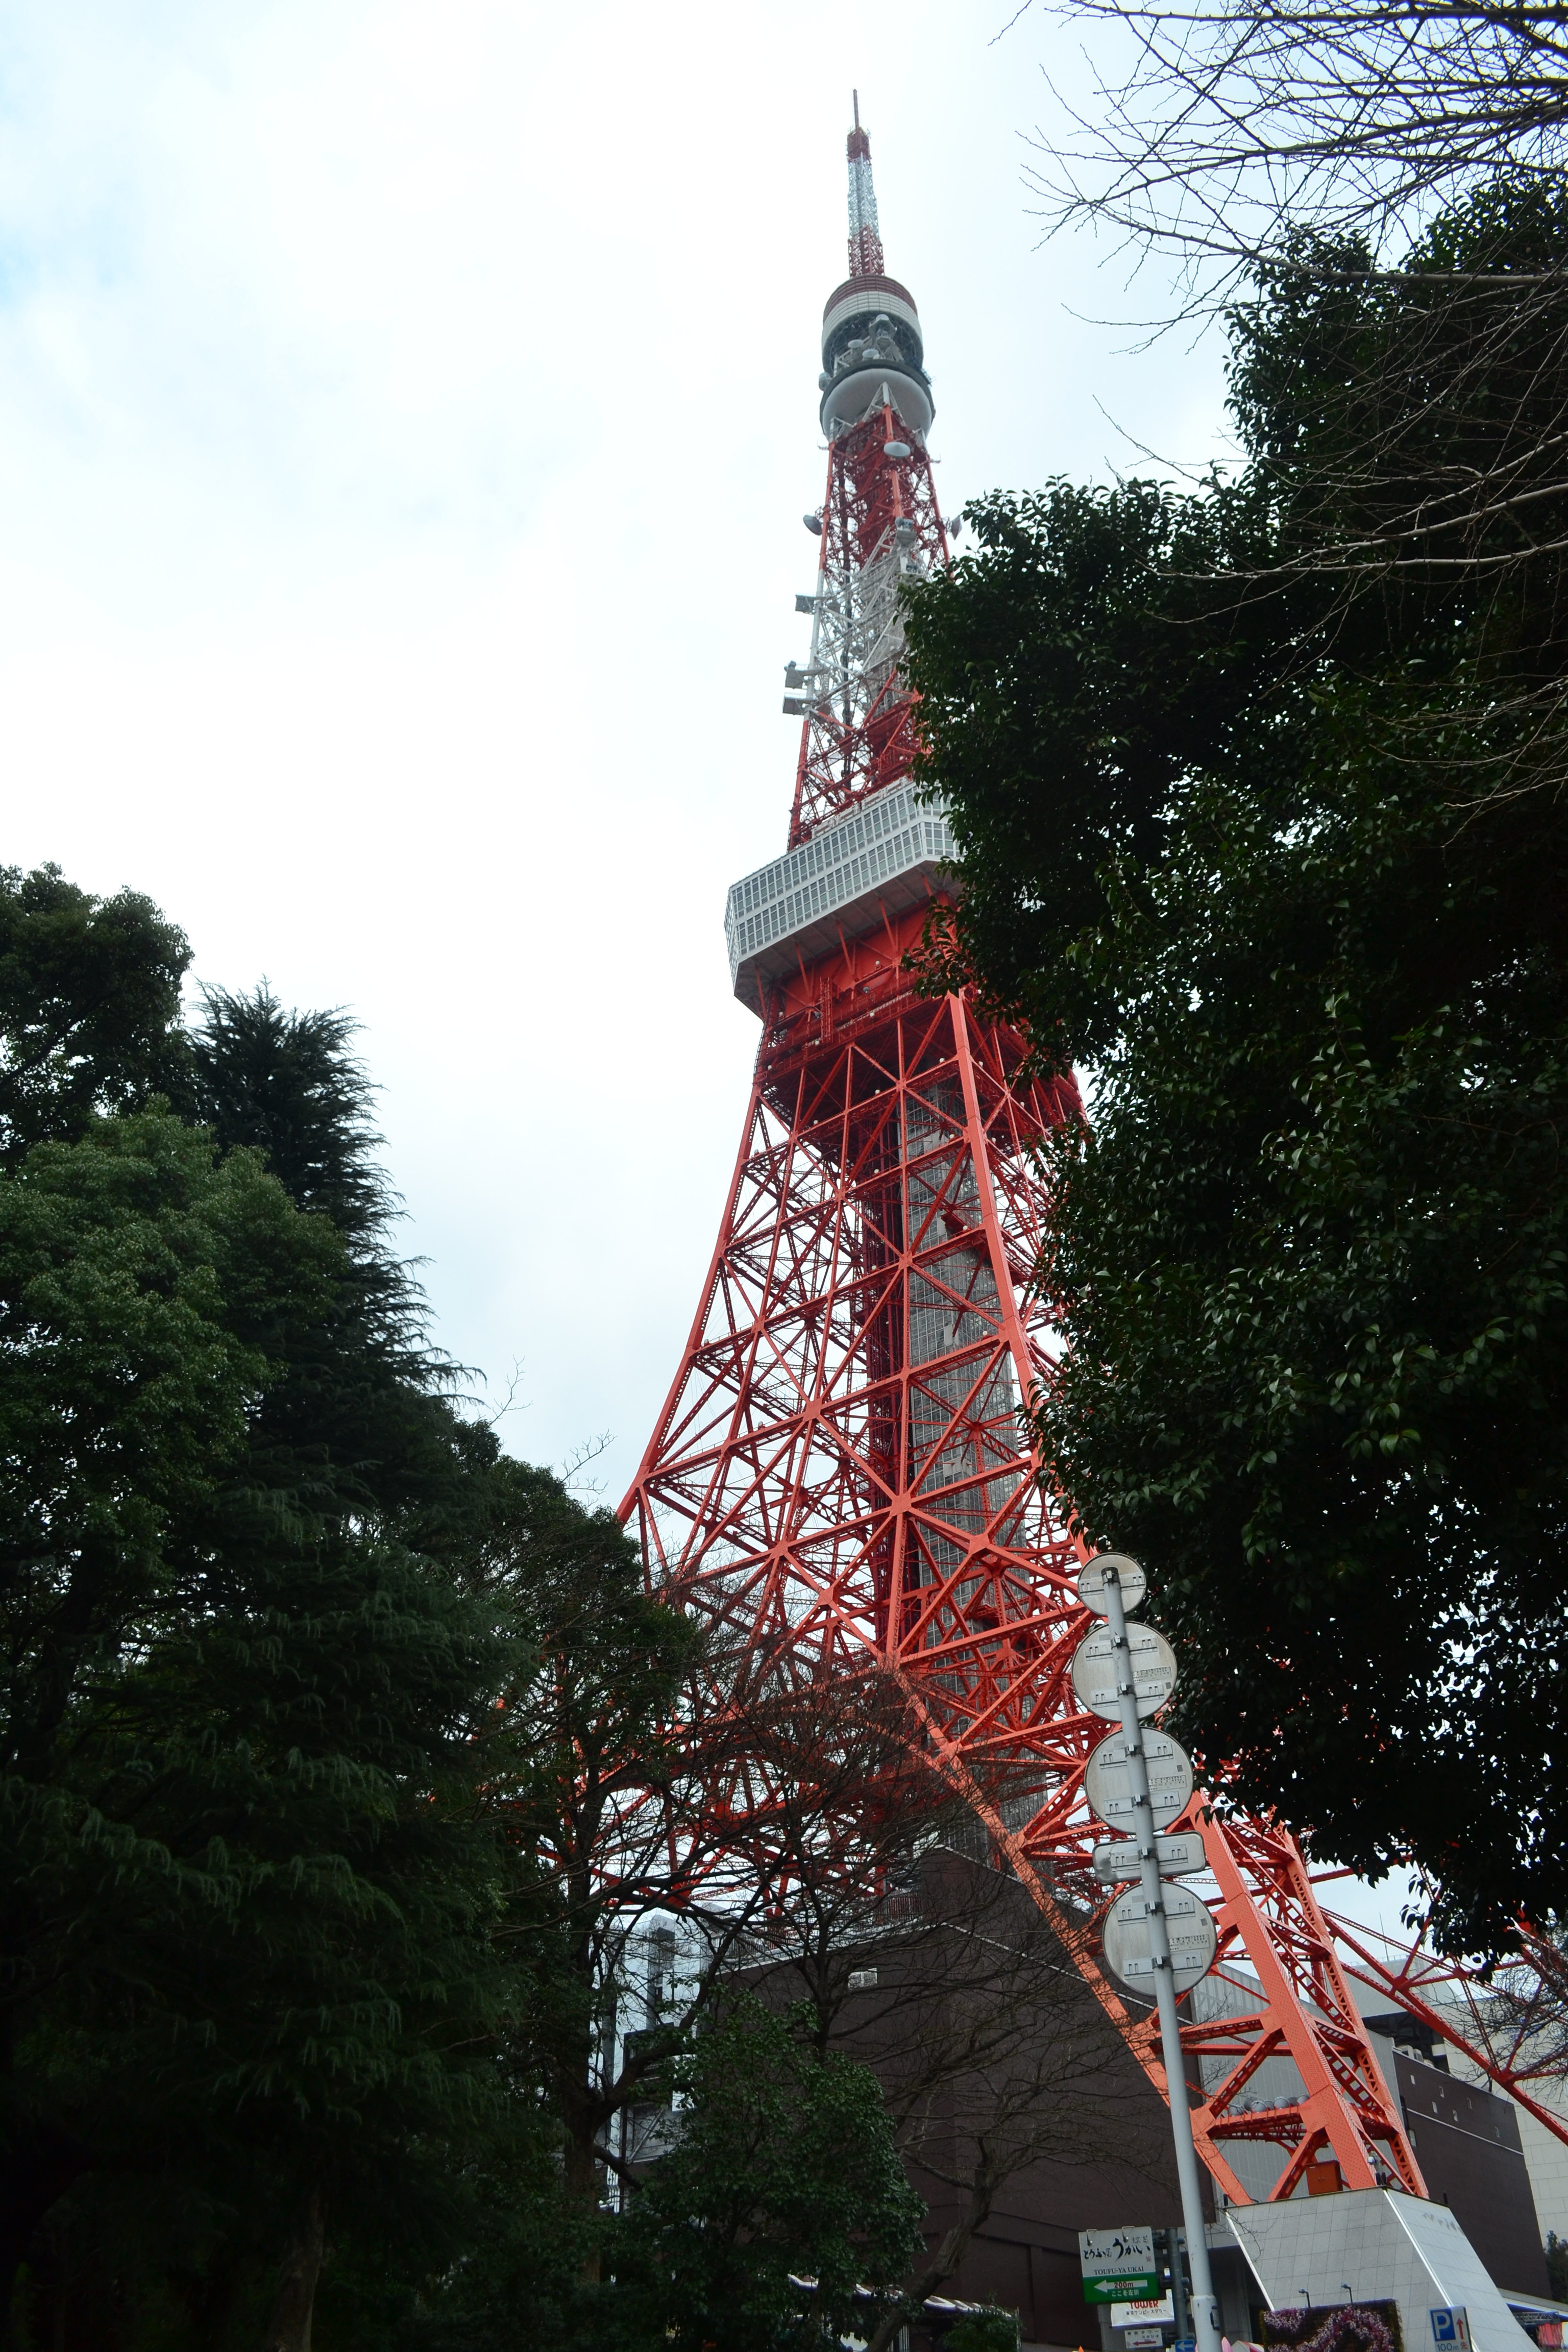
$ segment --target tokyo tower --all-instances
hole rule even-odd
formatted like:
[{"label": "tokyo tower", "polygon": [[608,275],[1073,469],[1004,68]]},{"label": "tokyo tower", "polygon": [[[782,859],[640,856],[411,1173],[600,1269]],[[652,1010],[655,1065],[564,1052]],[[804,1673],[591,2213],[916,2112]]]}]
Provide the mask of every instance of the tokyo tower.
[{"label": "tokyo tower", "polygon": [[[996,1853],[1039,1902],[1160,2094],[1169,2096],[1153,2018],[1126,2001],[1100,1964],[1085,1762],[1107,1727],[1074,1698],[1067,1665],[1090,1621],[1075,1596],[1079,1555],[1029,1446],[1019,1407],[1050,1376],[1055,1345],[1047,1307],[1030,1287],[1045,1217],[1035,1147],[1079,1105],[1072,1084],[1028,1075],[1025,1037],[960,994],[922,999],[907,967],[954,850],[941,808],[920,800],[911,779],[919,713],[902,677],[901,589],[950,561],[927,444],[935,409],[914,297],[885,269],[867,131],[848,139],[848,273],[823,310],[818,415],[828,448],[816,588],[795,601],[811,624],[809,655],[787,669],[785,711],[802,719],[787,843],[778,857],[732,886],[725,916],[732,986],[762,1024],[755,1073],[713,1254],[681,1360],[621,1513],[641,1539],[648,1579],[707,1617],[737,1706],[781,1672],[796,1685],[882,1675],[901,1691],[925,1752],[975,1806]],[[1495,2053],[1464,1969],[1329,1916],[1297,1841],[1277,1822],[1207,1818],[1197,1791],[1176,1825],[1202,1829],[1231,2015],[1200,2010],[1182,2030],[1197,2150],[1231,2204],[1250,2201],[1234,2161],[1238,2142],[1269,2143],[1280,2165],[1274,2200],[1327,2165],[1345,2189],[1426,2189],[1401,2114],[1375,2063],[1352,1990],[1352,1979],[1455,2044],[1561,2138],[1563,2121],[1530,2095],[1525,2053]],[[1259,2071],[1269,2059],[1292,2062],[1298,2094],[1260,2100]]]}]

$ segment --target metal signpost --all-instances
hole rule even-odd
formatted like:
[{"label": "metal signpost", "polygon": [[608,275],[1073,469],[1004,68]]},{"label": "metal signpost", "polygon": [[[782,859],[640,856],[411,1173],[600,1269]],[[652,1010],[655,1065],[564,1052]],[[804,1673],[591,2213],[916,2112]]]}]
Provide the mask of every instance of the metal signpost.
[{"label": "metal signpost", "polygon": [[1185,2252],[1184,2231],[1172,2225],[1163,2232],[1174,2300],[1176,2336],[1173,2352],[1178,2352],[1178,2347],[1185,2347],[1185,2352],[1193,2352],[1194,2343],[1189,2294],[1185,2273]]},{"label": "metal signpost", "polygon": [[[1201,1837],[1195,1831],[1173,1834],[1155,1834],[1154,1844],[1162,1876],[1171,1876],[1204,1871],[1207,1864]],[[1141,1876],[1141,1859],[1135,1843],[1129,1839],[1094,1847],[1092,1861],[1096,1875],[1105,1885]]]},{"label": "metal signpost", "polygon": [[[1139,1606],[1146,1589],[1142,1568],[1127,1555],[1108,1553],[1087,1562],[1079,1579],[1079,1598],[1105,1624],[1086,1637],[1072,1661],[1071,1678],[1079,1701],[1093,1712],[1121,1723],[1121,1733],[1093,1751],[1101,1763],[1100,1790],[1089,1786],[1089,1803],[1108,1825],[1129,1832],[1130,1846],[1101,1848],[1096,1853],[1097,1874],[1109,1881],[1131,1876],[1136,1854],[1136,1881],[1111,1906],[1105,1927],[1105,1958],[1130,1989],[1147,1995],[1152,1983],[1159,2021],[1191,2275],[1195,2352],[1219,2352],[1220,2339],[1208,2255],[1199,2168],[1192,2131],[1176,2000],[1212,1967],[1216,1939],[1206,1905],[1163,1874],[1203,1867],[1201,1839],[1158,1839],[1156,1832],[1182,1810],[1173,1801],[1184,1779],[1188,1798],[1194,1786],[1190,1761],[1165,1734],[1144,1734],[1141,1719],[1166,1703],[1175,1684],[1175,1662],[1168,1643],[1152,1629],[1127,1623],[1126,1608]],[[1151,1785],[1150,1753],[1158,1742],[1163,1801],[1158,1808]],[[1095,1801],[1101,1791],[1119,1807],[1112,1814]]]}]

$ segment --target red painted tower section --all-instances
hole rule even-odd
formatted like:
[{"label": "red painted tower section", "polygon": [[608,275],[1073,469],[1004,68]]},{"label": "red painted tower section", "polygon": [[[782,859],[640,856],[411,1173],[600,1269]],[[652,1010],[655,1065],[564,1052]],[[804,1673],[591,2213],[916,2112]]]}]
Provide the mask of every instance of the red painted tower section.
[{"label": "red painted tower section", "polygon": [[[829,449],[817,570],[809,656],[788,670],[785,709],[803,721],[786,849],[731,890],[726,924],[734,988],[763,1023],[755,1075],[713,1255],[684,1353],[623,1511],[641,1538],[649,1578],[709,1617],[733,1706],[767,1683],[889,1676],[909,1702],[922,1746],[976,1807],[998,1851],[1037,1897],[1152,2081],[1168,2095],[1152,2013],[1125,2000],[1101,1969],[1084,1762],[1107,1727],[1077,1706],[1066,1668],[1089,1621],[1075,1599],[1078,1553],[1026,1440],[1020,1403],[1051,1376],[1056,1339],[1031,1281],[1046,1213],[1035,1150],[1049,1127],[1079,1109],[1074,1089],[1025,1076],[1025,1039],[960,995],[922,1001],[906,967],[953,848],[941,808],[918,802],[910,779],[917,712],[902,677],[901,586],[949,561],[926,438],[934,411],[914,299],[885,271],[866,131],[849,135],[849,276],[825,306],[820,414]],[[1289,2196],[1312,2161],[1332,2155],[1345,2187],[1425,2189],[1398,2109],[1374,2062],[1351,1990],[1352,1977],[1442,2031],[1560,2135],[1562,2124],[1488,2048],[1478,2011],[1453,2004],[1455,1969],[1416,1950],[1389,1953],[1325,1916],[1296,1841],[1278,1823],[1201,1821],[1220,1942],[1217,1998],[1188,2000],[1189,2095],[1200,2154],[1232,2202],[1250,2201],[1235,2165],[1237,2144],[1268,2142],[1281,2168],[1268,2195]]]}]

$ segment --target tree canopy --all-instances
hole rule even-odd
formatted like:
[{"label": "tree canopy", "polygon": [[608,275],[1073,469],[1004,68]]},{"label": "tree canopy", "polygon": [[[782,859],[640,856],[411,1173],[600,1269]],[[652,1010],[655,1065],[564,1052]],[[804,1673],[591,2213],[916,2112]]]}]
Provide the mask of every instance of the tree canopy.
[{"label": "tree canopy", "polygon": [[143,896],[126,890],[101,901],[68,882],[57,866],[27,872],[0,867],[0,1152],[12,1159],[40,1139],[78,1134],[95,1113],[130,1109],[180,1084],[184,1041],[178,1026],[181,979],[190,958],[186,940]]},{"label": "tree canopy", "polygon": [[803,2352],[870,2332],[881,2309],[897,2304],[897,2285],[919,2246],[923,2207],[906,2179],[874,2074],[842,2053],[817,2053],[812,2047],[808,2020],[798,2032],[754,2000],[741,2000],[721,2016],[674,2071],[691,2104],[689,2126],[652,2171],[631,2210],[626,2234],[647,2268],[648,2289],[665,2339],[682,2352]]},{"label": "tree canopy", "polygon": [[[1151,482],[995,497],[969,510],[979,550],[911,599],[911,664],[927,728],[926,781],[947,798],[963,855],[963,898],[952,932],[932,941],[928,985],[970,980],[1027,1023],[1042,1056],[1089,1066],[1092,1118],[1052,1152],[1053,1240],[1041,1278],[1058,1304],[1067,1351],[1037,1412],[1041,1439],[1089,1535],[1143,1552],[1184,1664],[1177,1721],[1212,1786],[1312,1833],[1316,1851],[1374,1874],[1411,1855],[1436,1879],[1438,1931],[1465,1948],[1496,1946],[1521,1906],[1542,1916],[1568,1903],[1563,1797],[1564,1265],[1567,828],[1559,765],[1563,489],[1541,424],[1562,402],[1568,192],[1542,177],[1493,186],[1435,227],[1392,286],[1357,244],[1303,243],[1272,265],[1232,323],[1232,403],[1248,464],[1195,494]],[[1503,448],[1531,489],[1528,534],[1515,501],[1445,536],[1446,488]],[[1510,266],[1540,278],[1549,262],[1558,290],[1521,310],[1507,301]],[[1468,265],[1479,259],[1502,289],[1489,320]],[[1357,470],[1374,419],[1378,461]]]},{"label": "tree canopy", "polygon": [[341,1024],[304,1073],[289,1055],[301,1024],[271,1034],[273,1127],[247,1115],[232,1074],[236,1031],[267,1029],[271,1000],[225,1001],[228,1023],[189,1038],[176,1023],[184,942],[142,899],[91,900],[53,874],[5,877],[0,913],[11,947],[2,1023],[11,1142],[0,1177],[0,2039],[5,2276],[29,2260],[26,2306],[100,2336],[114,2333],[116,2294],[202,2301],[209,2328],[279,2258],[313,2284],[324,2213],[429,2211],[430,2150],[444,2132],[502,2127],[491,2048],[504,2012],[506,1972],[492,1933],[501,1889],[494,1841],[474,1801],[489,1708],[520,1650],[517,1628],[436,1566],[415,1521],[451,1515],[464,1486],[492,1472],[441,1394],[440,1368],[411,1344],[411,1294],[374,1217],[367,1140],[339,1155],[336,1194],[312,1183],[308,1155],[279,1150],[289,1184],[267,1164],[302,1096],[329,1134],[357,1117],[365,1091]]},{"label": "tree canopy", "polygon": [[[228,2346],[305,2352],[317,2304],[340,2346],[662,2347],[672,2326],[710,2339],[742,2271],[753,2316],[800,2310],[784,2273],[817,2262],[825,2311],[900,2263],[911,2208],[874,2076],[763,2021],[693,2044],[722,1987],[723,1925],[679,2003],[625,2031],[631,1937],[696,1874],[692,1625],[644,1591],[639,1556],[618,1525],[463,1413],[395,1235],[368,1081],[342,1013],[290,1013],[269,992],[207,992],[188,1028],[179,1015],[185,943],[142,898],[96,899],[49,870],[0,876],[0,2272],[16,2352],[205,2352]],[[617,2153],[621,2118],[663,2095],[678,2065],[690,2137],[662,2229],[631,2221],[638,2168]],[[749,2084],[726,2080],[721,2051],[757,2053]],[[741,2245],[762,2215],[768,2262]],[[746,2139],[747,2115],[785,2132]]]}]

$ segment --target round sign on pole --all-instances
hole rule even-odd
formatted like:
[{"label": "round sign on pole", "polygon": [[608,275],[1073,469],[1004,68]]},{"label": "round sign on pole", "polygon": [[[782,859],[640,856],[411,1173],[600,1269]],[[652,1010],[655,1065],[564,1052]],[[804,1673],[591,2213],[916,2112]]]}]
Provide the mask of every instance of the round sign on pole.
[{"label": "round sign on pole", "polygon": [[[1110,1827],[1128,1832],[1135,1823],[1131,1769],[1125,1756],[1125,1735],[1119,1729],[1100,1741],[1086,1760],[1084,1792],[1093,1814]],[[1148,1729],[1142,1736],[1152,1803],[1152,1825],[1158,1831],[1167,1827],[1187,1808],[1194,1788],[1194,1767],[1184,1748],[1165,1732]]]},{"label": "round sign on pole", "polygon": [[[1173,1882],[1166,1882],[1161,1890],[1172,1958],[1173,1984],[1178,1996],[1209,1972],[1217,1950],[1217,1934],[1208,1908],[1197,1895]],[[1154,1990],[1155,1969],[1152,1948],[1149,1900],[1141,1887],[1127,1889],[1110,1907],[1103,1925],[1103,1948],[1109,1968],[1130,1990],[1152,1996]]]},{"label": "round sign on pole", "polygon": [[1082,1566],[1078,1578],[1079,1596],[1082,1603],[1103,1620],[1110,1614],[1105,1597],[1106,1571],[1115,1570],[1124,1611],[1131,1613],[1140,1606],[1146,1596],[1147,1583],[1143,1567],[1131,1556],[1119,1552],[1099,1553]]},{"label": "round sign on pole", "polygon": [[[1118,1651],[1108,1625],[1090,1633],[1079,1644],[1071,1662],[1070,1675],[1075,1693],[1081,1706],[1109,1719],[1118,1720],[1121,1711],[1118,1689]],[[1128,1654],[1139,1717],[1152,1714],[1169,1700],[1176,1682],[1176,1663],[1169,1643],[1155,1630],[1139,1623],[1127,1626]]]}]

